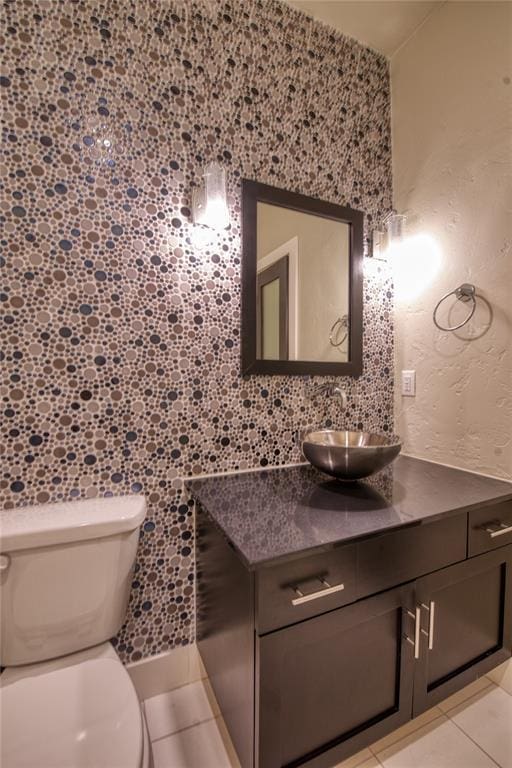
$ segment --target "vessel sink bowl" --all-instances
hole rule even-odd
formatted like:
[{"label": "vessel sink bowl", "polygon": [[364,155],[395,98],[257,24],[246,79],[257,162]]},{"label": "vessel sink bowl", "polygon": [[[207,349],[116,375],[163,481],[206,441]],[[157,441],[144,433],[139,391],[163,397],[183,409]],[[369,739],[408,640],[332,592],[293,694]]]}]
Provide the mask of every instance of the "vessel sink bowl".
[{"label": "vessel sink bowl", "polygon": [[302,451],[307,460],[316,468],[327,474],[344,481],[355,481],[369,476],[384,468],[397,457],[401,449],[400,439],[367,432],[351,431],[338,431],[326,429],[306,432],[302,440]]}]

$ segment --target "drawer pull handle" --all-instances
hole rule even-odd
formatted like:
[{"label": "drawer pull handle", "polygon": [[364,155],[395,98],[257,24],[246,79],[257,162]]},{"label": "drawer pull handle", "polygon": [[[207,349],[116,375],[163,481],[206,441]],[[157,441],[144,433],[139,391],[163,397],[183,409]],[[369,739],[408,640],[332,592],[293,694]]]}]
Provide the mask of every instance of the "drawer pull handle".
[{"label": "drawer pull handle", "polygon": [[422,603],[421,606],[423,608],[429,613],[429,623],[428,634],[422,629],[422,633],[428,635],[428,649],[433,651],[434,643],[434,633],[435,611],[435,601],[430,601],[429,605]]},{"label": "drawer pull handle", "polygon": [[499,521],[493,521],[482,526],[483,530],[484,530],[489,534],[491,538],[495,538],[502,535],[512,532],[512,524]]},{"label": "drawer pull handle", "polygon": [[420,638],[421,616],[421,610],[420,606],[416,606],[414,614],[412,611],[408,610],[406,612],[409,617],[413,618],[415,622],[414,629],[414,641],[404,633],[404,638],[408,643],[414,647],[414,658],[419,660],[420,654]]},{"label": "drawer pull handle", "polygon": [[325,588],[309,594],[305,594],[297,587],[292,587],[297,596],[296,598],[292,599],[292,605],[295,606],[332,594],[336,592],[344,590],[344,583],[332,586],[323,578],[319,577],[319,581],[323,584]]}]

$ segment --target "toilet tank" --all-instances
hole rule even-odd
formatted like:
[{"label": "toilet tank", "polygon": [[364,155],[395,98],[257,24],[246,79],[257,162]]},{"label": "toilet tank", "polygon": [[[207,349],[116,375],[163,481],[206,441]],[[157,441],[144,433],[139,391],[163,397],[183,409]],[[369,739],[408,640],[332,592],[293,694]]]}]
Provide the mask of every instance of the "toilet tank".
[{"label": "toilet tank", "polygon": [[17,508],[3,512],[0,517],[0,665],[5,666],[23,665],[61,656],[101,643],[115,635],[122,625],[129,597],[140,526],[145,517],[146,505],[143,496],[120,496]]}]

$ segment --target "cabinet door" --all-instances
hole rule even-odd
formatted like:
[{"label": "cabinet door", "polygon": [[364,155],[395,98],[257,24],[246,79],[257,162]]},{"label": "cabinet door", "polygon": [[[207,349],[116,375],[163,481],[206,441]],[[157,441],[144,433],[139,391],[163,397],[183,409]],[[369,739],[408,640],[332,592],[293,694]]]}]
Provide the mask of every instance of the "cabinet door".
[{"label": "cabinet door", "polygon": [[509,546],[444,569],[416,581],[417,601],[421,608],[422,623],[421,630],[420,658],[416,665],[414,687],[414,717],[487,672],[510,656],[512,627],[512,547]]},{"label": "cabinet door", "polygon": [[259,638],[257,648],[257,677],[260,686],[257,697],[256,767],[261,768],[291,768],[307,762],[308,768],[333,766],[343,758],[355,752],[371,740],[379,738],[411,718],[414,651],[403,635],[414,633],[414,623],[406,613],[413,605],[413,587],[406,585]]}]

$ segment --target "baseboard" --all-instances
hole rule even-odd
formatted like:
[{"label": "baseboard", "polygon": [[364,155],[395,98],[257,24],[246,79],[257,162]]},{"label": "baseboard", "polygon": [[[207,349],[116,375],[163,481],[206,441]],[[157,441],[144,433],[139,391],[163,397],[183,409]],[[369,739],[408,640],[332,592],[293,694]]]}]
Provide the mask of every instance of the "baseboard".
[{"label": "baseboard", "polygon": [[158,655],[146,658],[127,665],[127,669],[136,690],[138,696],[141,701],[204,678],[206,673],[198,652],[196,644],[179,647]]},{"label": "baseboard", "polygon": [[[187,646],[177,648],[155,656],[127,665],[127,670],[131,678],[140,701],[144,700],[208,677],[195,643]],[[489,679],[512,695],[512,658],[486,674]],[[207,693],[213,697],[211,701],[213,711],[217,714],[214,695],[207,683]]]}]

